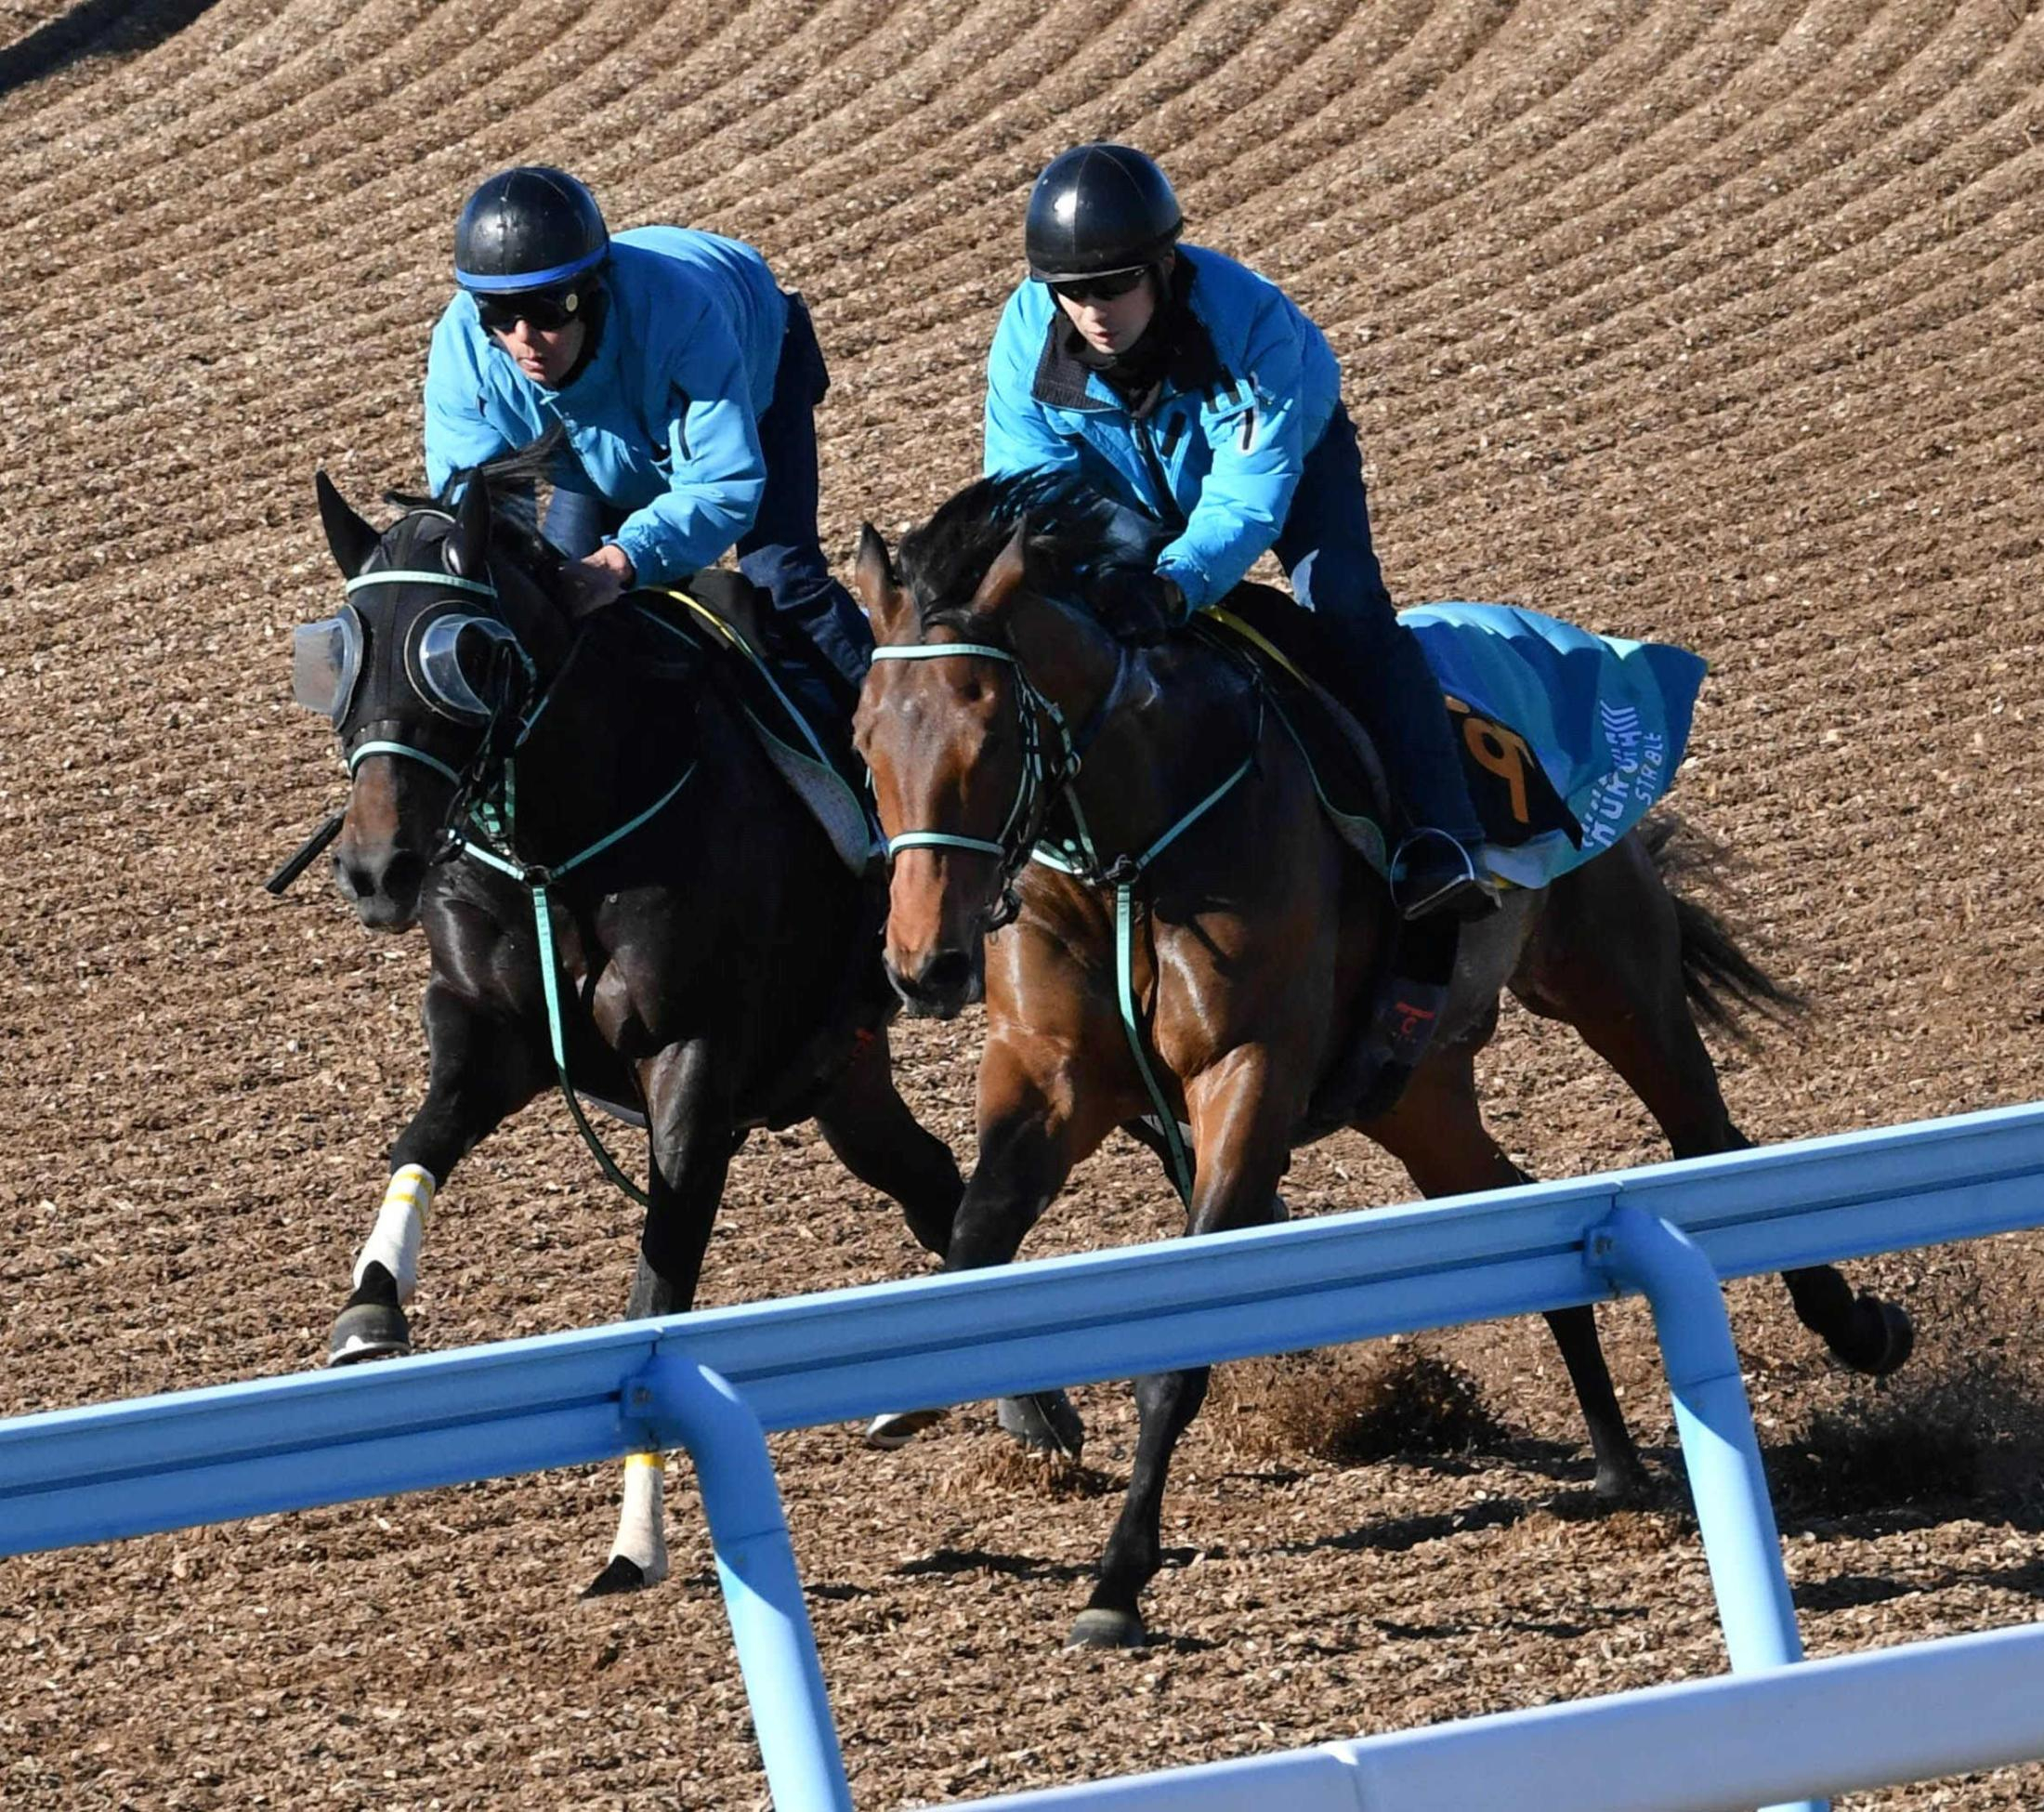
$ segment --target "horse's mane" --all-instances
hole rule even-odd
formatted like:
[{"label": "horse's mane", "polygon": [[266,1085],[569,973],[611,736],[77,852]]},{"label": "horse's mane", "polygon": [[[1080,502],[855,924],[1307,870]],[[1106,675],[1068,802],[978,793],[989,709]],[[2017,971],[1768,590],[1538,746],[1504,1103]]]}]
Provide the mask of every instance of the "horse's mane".
[{"label": "horse's mane", "polygon": [[1140,557],[1129,532],[1129,514],[1070,473],[1050,472],[981,479],[947,500],[927,521],[903,537],[898,550],[898,573],[925,624],[963,610],[1024,518],[1029,526],[1026,547],[1033,582],[1044,592],[1068,595],[1082,591],[1091,573]]},{"label": "horse's mane", "polygon": [[538,531],[530,504],[532,486],[549,477],[566,432],[557,421],[537,439],[510,453],[452,473],[438,495],[393,490],[384,492],[387,503],[402,510],[436,509],[452,514],[458,493],[470,482],[482,482],[489,493],[491,516],[491,537],[492,545],[507,552],[550,596],[564,558]]}]

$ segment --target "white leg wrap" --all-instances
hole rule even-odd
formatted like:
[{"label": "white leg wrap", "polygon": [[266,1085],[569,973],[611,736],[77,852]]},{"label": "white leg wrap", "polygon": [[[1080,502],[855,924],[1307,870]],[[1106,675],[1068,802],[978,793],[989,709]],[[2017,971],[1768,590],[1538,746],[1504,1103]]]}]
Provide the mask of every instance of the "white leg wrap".
[{"label": "white leg wrap", "polygon": [[355,1286],[360,1287],[365,1268],[372,1262],[380,1264],[393,1276],[400,1303],[410,1299],[415,1287],[422,1234],[437,1188],[434,1177],[420,1165],[407,1164],[392,1174],[371,1236],[358,1256],[353,1275]]},{"label": "white leg wrap", "polygon": [[661,1451],[630,1453],[625,1460],[625,1483],[619,1528],[610,1558],[623,1557],[638,1567],[648,1585],[662,1582],[669,1573],[669,1556],[665,1540],[662,1494],[664,1461]]}]

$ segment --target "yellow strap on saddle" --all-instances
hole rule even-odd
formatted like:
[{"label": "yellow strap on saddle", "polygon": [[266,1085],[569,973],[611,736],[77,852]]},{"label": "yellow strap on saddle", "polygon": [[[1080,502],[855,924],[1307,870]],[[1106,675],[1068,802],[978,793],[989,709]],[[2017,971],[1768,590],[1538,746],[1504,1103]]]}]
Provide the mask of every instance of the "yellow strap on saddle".
[{"label": "yellow strap on saddle", "polygon": [[754,665],[765,671],[765,660],[730,624],[691,596],[676,589],[662,587],[650,587],[654,591],[685,606],[727,643],[748,659]]},{"label": "yellow strap on saddle", "polygon": [[1210,617],[1235,635],[1251,645],[1278,667],[1304,685],[1311,687],[1315,684],[1282,650],[1240,617],[1218,606],[1209,604],[1199,613]]}]

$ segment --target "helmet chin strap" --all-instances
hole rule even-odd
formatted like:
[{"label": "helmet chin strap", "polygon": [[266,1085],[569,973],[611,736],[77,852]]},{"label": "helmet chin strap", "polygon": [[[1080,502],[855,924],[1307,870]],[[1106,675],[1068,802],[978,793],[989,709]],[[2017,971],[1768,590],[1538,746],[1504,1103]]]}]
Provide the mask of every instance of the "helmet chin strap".
[{"label": "helmet chin strap", "polygon": [[608,315],[608,293],[599,276],[592,275],[577,286],[581,303],[575,313],[575,322],[583,328],[583,337],[574,361],[551,387],[557,390],[568,387],[588,368],[596,356]]}]

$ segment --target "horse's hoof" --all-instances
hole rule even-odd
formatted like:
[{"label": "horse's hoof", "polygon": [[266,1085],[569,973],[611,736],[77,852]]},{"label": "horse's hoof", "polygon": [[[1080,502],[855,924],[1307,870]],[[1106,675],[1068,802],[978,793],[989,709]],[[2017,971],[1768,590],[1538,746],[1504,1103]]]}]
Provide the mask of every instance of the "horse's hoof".
[{"label": "horse's hoof", "polygon": [[884,1413],[876,1416],[864,1431],[863,1439],[866,1446],[884,1451],[893,1451],[905,1445],[917,1435],[941,1422],[948,1413],[947,1410],[939,1408]]},{"label": "horse's hoof", "polygon": [[1901,1368],[1912,1354],[1915,1342],[1913,1321],[1906,1310],[1896,1304],[1869,1296],[1862,1296],[1861,1303],[1878,1311],[1881,1333],[1880,1350],[1873,1362],[1863,1368],[1871,1375],[1878,1377],[1889,1375]]},{"label": "horse's hoof", "polygon": [[1066,1645],[1067,1648],[1133,1648],[1146,1646],[1147,1635],[1140,1614],[1133,1610],[1124,1611],[1100,1608],[1088,1608],[1075,1621]]},{"label": "horse's hoof", "polygon": [[331,1335],[327,1361],[330,1366],[341,1366],[373,1359],[408,1355],[413,1350],[408,1323],[401,1308],[394,1304],[371,1301],[350,1305],[337,1319]]},{"label": "horse's hoof", "polygon": [[1599,1464],[1592,1487],[1592,1495],[1601,1504],[1620,1507],[1643,1503],[1652,1496],[1652,1479],[1644,1466],[1635,1458],[1624,1464]]},{"label": "horse's hoof", "polygon": [[611,1557],[603,1570],[579,1595],[583,1601],[640,1591],[654,1582],[640,1566],[624,1556],[619,1555]]},{"label": "horse's hoof", "polygon": [[1020,1397],[1000,1398],[997,1404],[997,1422],[1002,1430],[1030,1449],[1059,1454],[1074,1463],[1080,1458],[1084,1439],[1084,1425],[1064,1391],[1056,1390]]},{"label": "horse's hoof", "polygon": [[1907,1359],[1913,1348],[1915,1337],[1912,1321],[1904,1308],[1863,1292],[1853,1301],[1845,1335],[1829,1343],[1837,1358],[1854,1371],[1879,1378],[1893,1372]]}]

